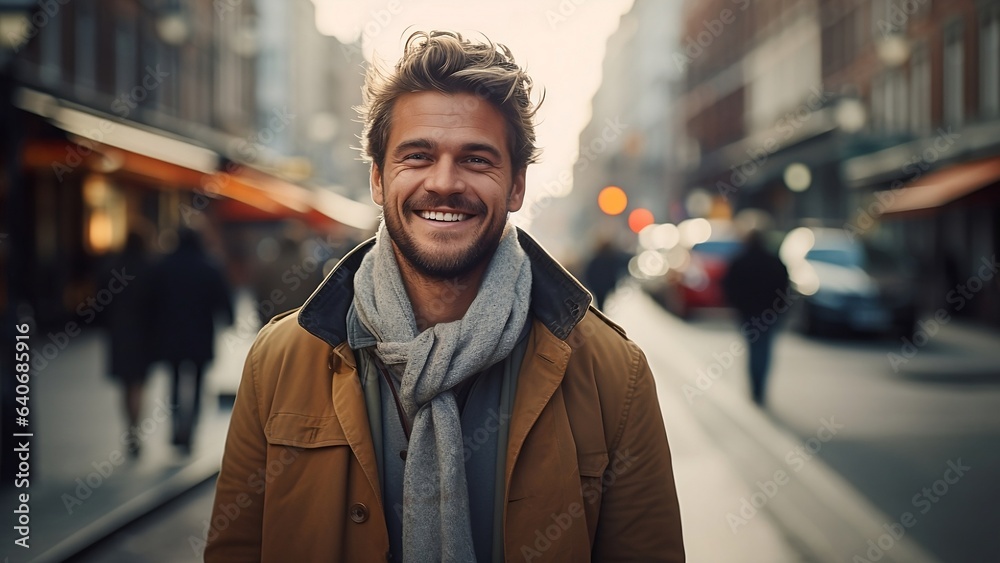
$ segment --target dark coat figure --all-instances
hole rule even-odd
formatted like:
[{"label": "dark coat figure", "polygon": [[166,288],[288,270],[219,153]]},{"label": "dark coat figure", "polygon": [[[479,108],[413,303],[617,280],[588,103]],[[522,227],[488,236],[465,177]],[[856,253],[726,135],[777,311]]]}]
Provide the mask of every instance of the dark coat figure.
[{"label": "dark coat figure", "polygon": [[722,281],[727,300],[739,313],[741,324],[741,332],[749,343],[749,368],[753,400],[759,405],[764,404],[766,378],[769,367],[773,338],[777,330],[779,315],[784,309],[776,311],[774,303],[781,303],[788,288],[789,278],[786,268],[779,258],[772,254],[765,248],[760,233],[754,230],[748,237],[743,251],[733,259]]},{"label": "dark coat figure", "polygon": [[114,296],[103,312],[103,324],[107,329],[109,349],[109,373],[123,388],[124,403],[129,429],[127,444],[129,452],[134,456],[139,454],[139,444],[136,430],[141,410],[143,390],[150,367],[154,360],[153,345],[154,340],[153,301],[153,266],[145,251],[145,245],[141,236],[135,233],[129,233],[123,252],[111,258],[98,282],[100,288],[107,288]]},{"label": "dark coat figure", "polygon": [[173,367],[172,405],[174,409],[174,443],[190,450],[192,436],[200,407],[201,388],[205,369],[214,356],[215,316],[221,313],[228,325],[234,319],[231,293],[223,272],[204,251],[200,240],[194,231],[184,230],[179,233],[178,248],[160,263],[157,269],[158,329],[158,342],[161,357]]},{"label": "dark coat figure", "polygon": [[586,286],[593,293],[595,306],[602,311],[607,297],[627,270],[629,256],[623,252],[619,250],[609,241],[601,241],[598,245],[596,252],[587,265],[584,272]]},{"label": "dark coat figure", "polygon": [[100,288],[109,288],[114,295],[103,314],[103,320],[108,332],[110,375],[123,383],[137,382],[141,384],[145,381],[150,366],[154,360],[152,348],[153,339],[152,298],[152,264],[145,252],[144,242],[138,234],[130,233],[122,253],[115,256],[107,263],[107,269],[98,283]]}]

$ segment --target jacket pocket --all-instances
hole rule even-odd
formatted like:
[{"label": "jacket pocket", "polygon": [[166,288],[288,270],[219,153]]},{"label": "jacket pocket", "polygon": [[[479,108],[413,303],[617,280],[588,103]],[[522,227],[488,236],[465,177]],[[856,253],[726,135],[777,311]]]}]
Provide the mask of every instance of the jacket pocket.
[{"label": "jacket pocket", "polygon": [[587,454],[578,453],[578,461],[580,476],[580,491],[583,502],[584,512],[588,532],[591,543],[594,540],[604,491],[603,477],[609,462],[609,456],[607,452],[596,452]]},{"label": "jacket pocket", "polygon": [[601,498],[603,494],[603,476],[609,462],[609,457],[606,451],[588,454],[578,454],[578,462],[580,477],[581,493],[587,507],[599,507]]},{"label": "jacket pocket", "polygon": [[578,454],[578,464],[581,477],[601,478],[609,462],[609,456],[607,452],[598,452],[586,454]]},{"label": "jacket pocket", "polygon": [[275,413],[270,416],[264,428],[266,439],[269,444],[292,446],[303,448],[315,448],[348,444],[343,428],[336,416],[322,417],[311,416],[293,413]]}]

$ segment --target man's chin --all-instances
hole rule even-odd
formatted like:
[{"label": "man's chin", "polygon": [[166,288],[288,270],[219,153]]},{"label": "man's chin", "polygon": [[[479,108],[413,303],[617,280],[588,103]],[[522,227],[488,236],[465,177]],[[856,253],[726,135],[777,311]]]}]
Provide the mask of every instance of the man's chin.
[{"label": "man's chin", "polygon": [[408,257],[407,261],[419,272],[425,276],[438,279],[451,279],[465,276],[481,265],[485,257],[477,256],[468,251],[459,255],[426,254],[422,253],[416,256]]}]

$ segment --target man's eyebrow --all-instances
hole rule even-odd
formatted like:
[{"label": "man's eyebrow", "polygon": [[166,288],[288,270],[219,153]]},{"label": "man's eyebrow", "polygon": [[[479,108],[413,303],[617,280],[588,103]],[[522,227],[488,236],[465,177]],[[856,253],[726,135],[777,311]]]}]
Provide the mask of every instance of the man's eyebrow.
[{"label": "man's eyebrow", "polygon": [[430,150],[434,149],[436,147],[436,143],[428,139],[422,138],[414,139],[401,142],[393,149],[393,154],[398,155],[407,151],[415,149]]},{"label": "man's eyebrow", "polygon": [[[416,149],[432,151],[437,148],[437,143],[432,140],[424,138],[417,138],[399,142],[392,151],[394,155],[398,156],[408,151]],[[503,157],[501,151],[493,145],[488,143],[474,142],[462,144],[461,148],[462,152],[484,152],[489,154],[496,160],[501,161]]]},{"label": "man's eyebrow", "polygon": [[463,152],[485,152],[491,155],[495,160],[502,161],[502,155],[499,149],[492,145],[487,143],[465,143],[462,147]]}]

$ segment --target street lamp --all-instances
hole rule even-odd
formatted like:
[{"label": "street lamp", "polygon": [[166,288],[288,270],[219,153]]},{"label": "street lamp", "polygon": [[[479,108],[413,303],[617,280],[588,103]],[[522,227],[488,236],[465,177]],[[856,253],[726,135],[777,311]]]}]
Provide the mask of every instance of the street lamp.
[{"label": "street lamp", "polygon": [[[0,2],[0,57],[0,65],[6,65],[8,58],[20,48],[27,40],[31,22],[28,16],[26,9],[22,10],[10,9],[12,2]],[[21,2],[23,6],[30,7],[31,3]]]},{"label": "street lamp", "polygon": [[876,49],[878,58],[888,67],[893,68],[899,67],[908,60],[911,52],[910,44],[906,37],[900,34],[892,34],[878,42]]},{"label": "street lamp", "polygon": [[846,133],[855,133],[863,129],[866,123],[867,117],[865,108],[862,102],[856,98],[850,97],[840,98],[835,106],[834,113],[834,118],[839,128]]},{"label": "street lamp", "polygon": [[811,170],[805,164],[799,163],[792,163],[785,168],[783,175],[783,179],[787,187],[794,192],[802,192],[806,190],[810,187],[812,180]]},{"label": "street lamp", "polygon": [[191,33],[191,27],[187,19],[181,11],[177,10],[171,10],[163,13],[155,22],[155,27],[158,35],[163,42],[174,47],[178,46],[186,42]]}]

